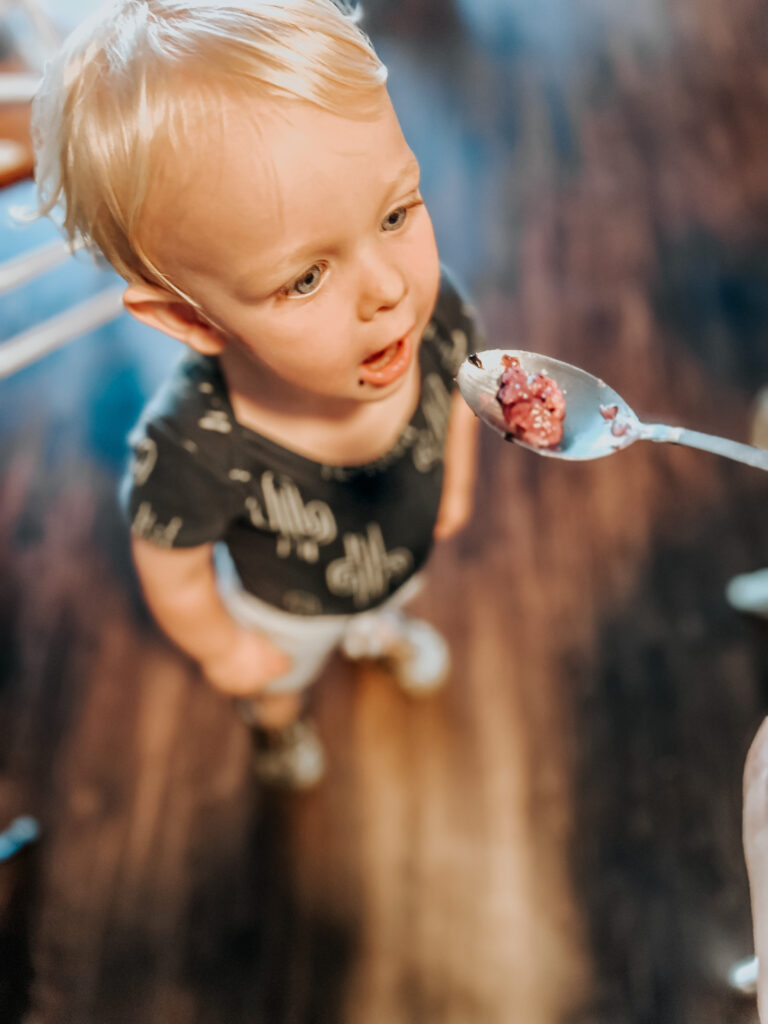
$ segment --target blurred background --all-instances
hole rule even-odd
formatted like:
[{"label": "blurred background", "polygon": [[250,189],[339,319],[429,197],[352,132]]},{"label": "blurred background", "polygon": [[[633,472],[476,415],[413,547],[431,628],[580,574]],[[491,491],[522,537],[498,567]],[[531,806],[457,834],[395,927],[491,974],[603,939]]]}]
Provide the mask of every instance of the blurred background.
[{"label": "blurred background", "polygon": [[[728,989],[728,969],[752,950],[747,881],[741,844],[741,774],[747,747],[768,706],[768,624],[733,612],[723,593],[730,576],[768,565],[768,479],[762,472],[693,451],[642,443],[601,463],[571,464],[543,459],[483,432],[474,526],[436,550],[419,608],[452,638],[455,671],[446,691],[425,703],[409,702],[380,670],[333,662],[314,692],[314,706],[331,758],[327,781],[314,793],[285,799],[260,792],[249,772],[249,740],[241,724],[152,625],[137,591],[115,495],[129,427],[177,354],[176,344],[117,313],[115,276],[77,255],[0,294],[0,352],[45,352],[47,334],[33,327],[76,306],[101,325],[0,381],[0,830],[23,813],[40,821],[41,840],[0,865],[0,1024],[254,1024],[700,1024],[757,1021],[755,1004]],[[768,12],[758,0],[365,0],[366,27],[390,69],[391,94],[418,159],[443,259],[463,279],[482,315],[490,347],[530,348],[578,364],[608,381],[643,417],[748,441],[757,393],[768,384]],[[25,103],[8,90],[0,109],[0,260],[11,265],[58,237],[48,222],[20,225],[12,213],[32,204]],[[90,1],[0,2],[0,72],[38,71],[50,41],[88,13]]]}]

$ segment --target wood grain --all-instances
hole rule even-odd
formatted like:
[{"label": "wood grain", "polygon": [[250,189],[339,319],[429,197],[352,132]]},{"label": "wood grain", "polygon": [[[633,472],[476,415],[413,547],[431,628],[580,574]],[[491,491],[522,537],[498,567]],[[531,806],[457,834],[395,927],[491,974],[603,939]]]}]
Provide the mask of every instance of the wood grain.
[{"label": "wood grain", "polygon": [[[0,823],[33,812],[45,827],[41,844],[0,869],[0,1020],[9,1024],[240,1024],[715,1024],[756,1024],[756,1007],[727,991],[726,970],[751,950],[751,925],[740,831],[742,760],[768,704],[768,626],[730,611],[722,592],[730,575],[768,564],[768,482],[761,473],[692,451],[642,444],[602,462],[576,465],[546,461],[484,433],[476,516],[467,533],[437,549],[416,611],[440,625],[452,642],[455,669],[445,692],[420,704],[401,695],[381,668],[333,662],[312,695],[329,758],[328,780],[314,794],[282,799],[259,790],[249,772],[248,738],[230,710],[152,627],[135,587],[114,495],[122,440],[156,374],[155,342],[125,325],[82,341],[0,386]],[[549,4],[550,20],[515,2],[516,33],[485,40],[462,25],[464,6],[402,0],[369,4],[371,32],[389,56],[393,93],[422,164],[444,259],[464,271],[494,347],[525,347],[576,362],[607,379],[642,415],[746,440],[753,394],[768,381],[768,55],[764,11],[758,0],[659,0],[651,5],[585,0]]]}]

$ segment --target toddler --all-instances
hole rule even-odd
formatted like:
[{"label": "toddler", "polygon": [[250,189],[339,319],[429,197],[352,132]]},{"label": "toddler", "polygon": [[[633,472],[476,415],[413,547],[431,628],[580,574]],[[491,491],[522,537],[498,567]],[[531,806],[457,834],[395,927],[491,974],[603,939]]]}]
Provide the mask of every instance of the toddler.
[{"label": "toddler", "polygon": [[431,626],[403,615],[433,541],[460,530],[471,511],[477,421],[452,388],[457,365],[477,345],[474,316],[440,265],[430,219],[419,190],[419,169],[388,98],[385,70],[349,8],[321,0],[116,0],[76,30],[47,70],[32,111],[40,211],[60,216],[65,233],[100,251],[128,283],[123,299],[130,314],[184,343],[184,357],[144,413],[131,438],[133,457],[121,494],[131,525],[134,562],[150,609],[166,634],[197,662],[213,687],[234,698],[254,733],[256,771],[263,780],[296,788],[314,784],[323,772],[322,749],[303,711],[303,693],[337,647],[351,657],[387,657],[401,686],[413,693],[430,692],[444,681],[449,665],[446,644]]}]

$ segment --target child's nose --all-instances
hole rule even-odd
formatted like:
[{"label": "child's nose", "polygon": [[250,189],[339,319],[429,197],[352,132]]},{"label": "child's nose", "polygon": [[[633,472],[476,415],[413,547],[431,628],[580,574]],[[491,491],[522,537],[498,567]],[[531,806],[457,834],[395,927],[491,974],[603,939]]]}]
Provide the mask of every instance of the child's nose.
[{"label": "child's nose", "polygon": [[375,253],[369,253],[361,262],[359,266],[360,277],[359,298],[359,313],[362,319],[367,320],[373,319],[378,313],[397,306],[402,300],[408,290],[406,274],[396,261]]}]

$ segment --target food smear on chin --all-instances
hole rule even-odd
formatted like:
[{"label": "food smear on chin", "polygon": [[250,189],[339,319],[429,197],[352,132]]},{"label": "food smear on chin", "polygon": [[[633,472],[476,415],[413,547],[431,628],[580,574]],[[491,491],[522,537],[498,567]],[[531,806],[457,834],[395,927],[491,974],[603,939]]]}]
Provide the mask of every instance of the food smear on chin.
[{"label": "food smear on chin", "polygon": [[503,371],[496,396],[501,406],[505,422],[513,437],[536,447],[553,447],[562,440],[566,405],[562,391],[552,379],[543,374],[527,374],[516,357],[502,355]]},{"label": "food smear on chin", "polygon": [[629,423],[623,418],[617,416],[619,409],[618,405],[612,405],[610,406],[600,406],[600,412],[604,419],[611,421],[611,434],[616,437],[621,437],[627,434]]}]

